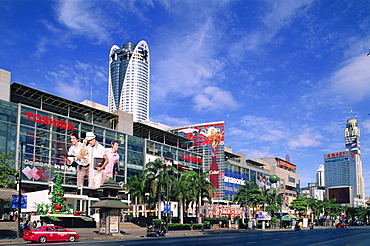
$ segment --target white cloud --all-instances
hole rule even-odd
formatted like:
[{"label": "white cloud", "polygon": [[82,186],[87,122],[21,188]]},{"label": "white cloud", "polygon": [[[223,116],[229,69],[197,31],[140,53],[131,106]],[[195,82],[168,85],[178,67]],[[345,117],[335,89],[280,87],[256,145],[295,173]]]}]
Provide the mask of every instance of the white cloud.
[{"label": "white cloud", "polygon": [[88,99],[96,100],[96,98],[91,98],[91,91],[93,87],[93,95],[98,97],[102,96],[106,98],[107,89],[106,88],[106,79],[107,75],[104,67],[101,67],[76,61],[76,64],[72,66],[60,65],[57,69],[53,71],[47,72],[46,77],[48,80],[53,82],[56,86],[50,89],[55,91],[57,95],[79,102]]},{"label": "white cloud", "polygon": [[291,125],[287,125],[286,123],[263,117],[258,117],[251,115],[247,115],[242,118],[240,122],[236,123],[238,127],[233,126],[228,129],[228,134],[234,138],[237,137],[239,141],[243,140],[246,145],[255,144],[255,146],[270,146],[269,153],[275,152],[275,156],[278,153],[289,153],[293,150],[301,150],[309,148],[313,148],[323,145],[323,138],[322,134],[318,130],[307,125],[298,125],[292,122]]},{"label": "white cloud", "polygon": [[[365,133],[370,133],[370,120],[363,120],[365,121],[361,121],[361,131]],[[370,108],[369,111],[370,113]]]},{"label": "white cloud", "polygon": [[318,140],[322,139],[322,136],[319,134],[314,134],[311,132],[305,132],[301,134],[299,134],[295,137],[290,139],[288,142],[288,146],[292,149],[294,150],[295,149],[305,147],[316,147],[321,145],[322,143]]},{"label": "white cloud", "polygon": [[369,96],[370,94],[370,58],[363,54],[359,56],[353,58],[346,61],[344,66],[337,71],[331,76],[330,81],[332,82],[331,91],[335,93],[344,96],[345,100],[360,101]]},{"label": "white cloud", "polygon": [[[202,22],[192,24],[192,32],[180,30],[176,35],[172,35],[174,30],[169,30],[163,45],[169,48],[163,50],[159,59],[153,66],[151,84],[151,88],[152,94],[158,104],[170,101],[173,95],[182,100],[185,98],[195,102],[194,108],[199,111],[236,109],[238,105],[231,92],[221,88],[220,84],[226,80],[224,75],[225,57],[218,57],[217,42],[221,35],[220,31],[215,23],[216,20],[211,17],[206,16]],[[188,20],[191,22],[195,20]]]},{"label": "white cloud", "polygon": [[74,35],[81,35],[86,36],[90,38],[98,43],[109,41],[110,33],[107,29],[107,25],[105,24],[107,20],[107,16],[103,15],[103,12],[99,11],[99,9],[91,7],[92,2],[86,1],[80,1],[76,0],[72,1],[66,0],[61,0],[56,8],[57,15],[58,21],[64,25],[72,31]]},{"label": "white cloud", "polygon": [[175,127],[189,125],[194,124],[194,122],[192,122],[187,118],[178,118],[172,117],[166,114],[162,114],[160,115],[158,114],[154,117],[150,119],[154,122],[163,122],[163,123],[172,127]]},{"label": "white cloud", "polygon": [[[283,0],[278,1],[274,0],[272,1],[268,1],[269,5],[269,12],[266,14],[260,17],[262,24],[259,28],[251,32],[247,32],[241,37],[239,41],[234,43],[231,47],[230,52],[230,56],[237,57],[242,57],[241,53],[248,51],[259,53],[260,52],[267,52],[263,49],[261,49],[264,45],[276,40],[272,39],[279,33],[281,29],[289,25],[293,18],[297,16],[302,10],[310,4],[314,0],[298,1],[293,0],[289,1]],[[239,52],[235,52],[235,50],[239,50]]]},{"label": "white cloud", "polygon": [[195,102],[194,108],[199,111],[205,111],[223,109],[227,108],[228,110],[232,110],[237,108],[238,106],[237,102],[235,101],[230,92],[222,90],[222,89],[216,87],[208,86],[203,90],[197,93],[194,97],[194,104]]}]

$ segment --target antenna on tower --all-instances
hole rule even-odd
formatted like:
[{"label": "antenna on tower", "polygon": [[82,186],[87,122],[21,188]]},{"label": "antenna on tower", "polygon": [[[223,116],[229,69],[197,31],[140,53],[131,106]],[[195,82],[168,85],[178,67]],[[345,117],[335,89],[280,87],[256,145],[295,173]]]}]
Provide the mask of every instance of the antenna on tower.
[{"label": "antenna on tower", "polygon": [[350,118],[352,118],[352,108],[350,108]]},{"label": "antenna on tower", "polygon": [[285,161],[290,162],[291,162],[290,156],[287,154],[286,153],[285,160]]},{"label": "antenna on tower", "polygon": [[92,85],[90,85],[90,101],[92,101]]}]

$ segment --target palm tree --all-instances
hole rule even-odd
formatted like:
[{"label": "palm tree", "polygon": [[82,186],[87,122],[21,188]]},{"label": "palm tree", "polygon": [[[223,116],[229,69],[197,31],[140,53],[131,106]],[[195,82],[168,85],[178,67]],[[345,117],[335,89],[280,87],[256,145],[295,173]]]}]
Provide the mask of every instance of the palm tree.
[{"label": "palm tree", "polygon": [[195,201],[198,205],[197,206],[197,212],[198,224],[203,223],[201,222],[200,211],[201,203],[203,198],[208,198],[206,199],[211,200],[215,191],[215,187],[214,186],[209,180],[209,172],[205,172],[200,175],[194,172],[195,173],[194,188],[195,194],[194,192]]},{"label": "palm tree", "polygon": [[315,219],[319,218],[320,214],[322,210],[323,204],[322,206],[322,201],[317,199],[318,198],[311,197],[307,199],[309,207],[311,208],[312,214],[311,218],[311,222],[314,222],[315,220]]},{"label": "palm tree", "polygon": [[198,223],[201,223],[200,213],[200,209],[202,198],[206,198],[211,201],[215,188],[212,183],[208,181],[209,173],[205,172],[201,175],[193,171],[191,171],[182,175],[179,180],[176,191],[176,196],[179,202],[180,216],[180,223],[183,223],[183,213],[184,207],[187,209],[190,203],[196,204],[196,208],[198,220]]},{"label": "palm tree", "polygon": [[308,205],[308,202],[306,198],[304,197],[296,197],[298,198],[294,199],[289,207],[290,209],[294,209],[297,213],[298,212],[300,217],[304,215],[306,213]]},{"label": "palm tree", "polygon": [[268,211],[272,217],[273,215],[274,217],[274,213],[280,211],[284,200],[283,196],[275,189],[268,189],[263,191],[266,199],[265,203],[267,206],[266,211]]},{"label": "palm tree", "polygon": [[161,213],[160,208],[162,201],[163,196],[168,193],[168,197],[165,197],[168,199],[171,191],[169,190],[172,186],[171,184],[176,180],[176,176],[170,174],[176,174],[177,170],[173,166],[165,165],[160,157],[152,162],[147,163],[145,171],[146,178],[150,187],[150,193],[151,197],[157,197],[158,214],[158,218],[161,219]]},{"label": "palm tree", "polygon": [[181,175],[178,181],[174,183],[175,185],[173,192],[173,198],[179,202],[179,213],[180,223],[183,224],[184,220],[184,210],[186,202],[191,200],[191,190],[193,186],[192,179],[188,177],[193,175],[189,172],[182,175]]},{"label": "palm tree", "polygon": [[249,181],[246,181],[244,187],[242,186],[239,187],[238,193],[234,195],[234,201],[241,206],[251,206],[253,209],[253,217],[255,217],[255,212],[254,208],[261,205],[264,205],[266,200],[265,196],[263,195],[263,191],[262,189],[258,187],[258,185]]},{"label": "palm tree", "polygon": [[[143,204],[145,201],[145,194],[147,189],[145,177],[144,173],[139,173],[129,178],[129,183],[125,184],[126,185],[124,187],[128,190],[129,194],[135,197],[135,212],[136,210],[135,216],[138,217],[139,204]],[[145,218],[146,216],[146,208],[145,210]]]}]

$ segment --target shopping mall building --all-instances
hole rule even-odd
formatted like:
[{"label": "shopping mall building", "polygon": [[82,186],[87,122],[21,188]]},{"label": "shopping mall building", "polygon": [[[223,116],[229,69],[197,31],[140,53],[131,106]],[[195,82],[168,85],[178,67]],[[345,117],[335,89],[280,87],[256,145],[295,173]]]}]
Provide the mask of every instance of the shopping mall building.
[{"label": "shopping mall building", "polygon": [[[2,89],[0,93],[0,152],[7,153],[14,153],[14,168],[21,171],[22,185],[22,193],[27,195],[27,208],[21,211],[35,211],[36,204],[50,199],[50,194],[57,172],[63,176],[63,187],[65,191],[65,204],[75,211],[82,211],[87,215],[91,215],[94,210],[89,208],[103,195],[101,189],[88,187],[86,180],[83,187],[77,187],[77,168],[72,165],[67,165],[66,161],[59,156],[56,150],[57,144],[65,144],[68,148],[71,144],[69,138],[70,132],[77,132],[81,139],[85,138],[86,132],[94,132],[99,143],[108,149],[112,140],[119,141],[119,172],[115,179],[119,185],[123,186],[132,176],[143,171],[145,164],[159,158],[170,158],[174,166],[181,172],[194,171],[198,173],[205,171],[210,171],[210,180],[217,189],[215,196],[212,202],[230,208],[222,210],[218,207],[209,211],[209,216],[220,216],[239,215],[242,211],[230,210],[232,202],[232,197],[247,179],[268,188],[275,186],[290,199],[298,195],[299,179],[295,165],[277,158],[255,159],[246,159],[244,154],[233,154],[230,148],[224,146],[224,122],[217,122],[177,128],[166,129],[150,122],[144,123],[133,122],[133,116],[120,110],[109,113],[104,106],[87,100],[82,103],[75,102],[17,83],[10,83],[10,72],[0,69],[0,85]],[[268,180],[269,175],[277,175],[281,178],[278,184],[272,184]],[[123,202],[130,203],[130,196],[123,191],[120,195]]]}]

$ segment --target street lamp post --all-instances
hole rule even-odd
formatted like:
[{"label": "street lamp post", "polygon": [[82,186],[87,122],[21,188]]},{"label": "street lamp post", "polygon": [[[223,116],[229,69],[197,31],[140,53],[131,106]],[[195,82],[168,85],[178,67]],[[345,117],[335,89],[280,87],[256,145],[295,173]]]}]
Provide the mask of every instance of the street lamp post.
[{"label": "street lamp post", "polygon": [[166,214],[166,225],[168,224],[168,220],[169,208],[169,204],[168,189],[168,170],[166,167],[166,210],[165,208]]},{"label": "street lamp post", "polygon": [[204,231],[204,226],[205,228],[204,222],[205,224],[205,218],[207,217],[208,213],[208,199],[209,198],[205,197],[202,199],[204,203],[203,205],[204,207],[204,215],[202,223],[202,231]]},{"label": "street lamp post", "polygon": [[21,190],[21,173],[22,169],[23,155],[23,148],[26,144],[26,142],[22,142],[20,143],[21,147],[20,156],[19,169],[18,186],[18,227],[17,234],[18,238],[20,238],[22,237],[21,232],[21,228],[20,224],[21,218],[21,195],[22,197]]}]

